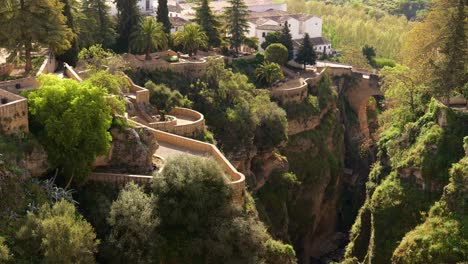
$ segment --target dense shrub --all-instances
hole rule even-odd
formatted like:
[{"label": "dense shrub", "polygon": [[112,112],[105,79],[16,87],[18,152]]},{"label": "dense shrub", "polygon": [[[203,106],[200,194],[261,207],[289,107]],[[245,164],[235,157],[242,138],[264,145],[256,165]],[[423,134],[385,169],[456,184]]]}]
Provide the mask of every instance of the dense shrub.
[{"label": "dense shrub", "polygon": [[278,43],[275,43],[268,46],[265,51],[265,60],[272,63],[276,63],[280,65],[284,65],[287,63],[288,59],[288,51],[286,47],[282,44]]}]

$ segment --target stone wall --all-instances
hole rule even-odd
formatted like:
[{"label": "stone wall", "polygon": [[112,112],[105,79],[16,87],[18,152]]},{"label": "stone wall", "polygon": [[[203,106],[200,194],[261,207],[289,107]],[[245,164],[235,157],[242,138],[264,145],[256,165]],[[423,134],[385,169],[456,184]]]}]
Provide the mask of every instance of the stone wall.
[{"label": "stone wall", "polygon": [[29,131],[28,124],[28,109],[27,100],[22,97],[6,91],[1,89],[0,90],[0,99],[5,99],[7,103],[0,103],[0,131],[5,134],[27,133]]},{"label": "stone wall", "polygon": [[189,123],[183,124],[178,124],[177,119],[166,122],[159,122],[149,123],[148,126],[152,128],[175,134],[182,136],[194,136],[195,134],[203,132],[205,127],[205,122],[203,114],[200,113],[191,109],[177,107],[171,111],[170,115],[175,116],[186,116],[191,118],[195,120],[195,121]]},{"label": "stone wall", "polygon": [[[196,152],[202,152],[209,153],[211,157],[219,163],[226,173],[231,179],[229,185],[232,189],[233,201],[237,204],[242,205],[245,200],[245,176],[237,171],[229,161],[228,161],[215,145],[210,144],[184,137],[157,130],[152,128],[145,127],[151,131],[158,142],[163,142],[172,145],[178,146],[192,150]],[[92,173],[89,178],[91,180],[116,184],[122,186],[131,181],[141,184],[147,184],[151,181],[152,176],[105,173]],[[143,127],[142,125],[129,119],[128,121],[134,124],[138,127]]]},{"label": "stone wall", "polygon": [[270,92],[271,96],[276,98],[280,100],[283,104],[294,103],[299,103],[303,101],[307,98],[308,94],[308,83],[304,81],[303,82],[302,86],[285,89],[274,89],[270,90]]},{"label": "stone wall", "polygon": [[73,67],[70,66],[66,63],[64,63],[65,72],[64,70],[64,72],[67,77],[78,82],[82,82],[82,78],[74,71]]},{"label": "stone wall", "polygon": [[163,59],[158,59],[146,60],[138,58],[136,55],[130,54],[126,54],[122,57],[129,63],[132,68],[139,68],[151,70],[156,70],[165,71],[169,70],[183,75],[192,78],[197,78],[201,77],[205,74],[207,66],[207,62],[203,59],[197,61],[185,60],[178,62],[170,63]]},{"label": "stone wall", "polygon": [[131,93],[134,93],[136,97],[136,103],[138,104],[142,103],[144,104],[149,103],[150,93],[147,89],[137,85],[133,82],[133,80],[126,75],[124,75],[126,79],[130,82],[130,86],[129,88]]},{"label": "stone wall", "polygon": [[40,76],[42,74],[54,73],[57,67],[57,62],[54,55],[53,54],[49,54],[45,60],[36,74],[36,77]]}]

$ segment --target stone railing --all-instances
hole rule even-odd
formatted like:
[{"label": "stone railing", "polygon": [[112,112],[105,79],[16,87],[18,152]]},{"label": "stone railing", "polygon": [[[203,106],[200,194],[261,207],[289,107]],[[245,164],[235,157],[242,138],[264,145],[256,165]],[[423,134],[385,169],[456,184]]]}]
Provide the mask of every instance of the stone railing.
[{"label": "stone railing", "polygon": [[57,67],[57,62],[54,55],[50,53],[49,54],[45,60],[36,74],[36,77],[38,77],[42,74],[54,73]]},{"label": "stone railing", "polygon": [[64,74],[69,78],[78,82],[82,82],[82,78],[74,71],[73,67],[70,66],[66,63],[64,63]]},{"label": "stone railing", "polygon": [[[127,120],[138,127],[145,127],[152,132],[157,141],[198,152],[206,153],[210,155],[214,160],[218,162],[232,181],[228,184],[232,189],[232,198],[234,203],[241,205],[245,202],[245,176],[236,170],[233,166],[224,156],[217,147],[211,144],[176,135],[165,132],[144,126],[130,119]],[[112,183],[117,185],[122,186],[131,181],[141,184],[147,184],[151,182],[152,176],[108,173],[101,173],[93,172],[88,179],[95,181]]]},{"label": "stone railing", "polygon": [[283,104],[292,103],[292,102],[299,103],[303,101],[307,98],[308,94],[308,84],[305,80],[301,80],[301,85],[297,87],[288,88],[282,89],[279,88],[270,90],[270,92],[271,96],[276,98],[280,100]]},{"label": "stone railing", "polygon": [[106,173],[92,172],[89,176],[89,180],[98,182],[111,183],[118,186],[123,187],[128,183],[130,182],[134,182],[140,185],[146,185],[151,183],[153,177],[152,176],[142,175],[122,174],[110,173]]},{"label": "stone railing", "polygon": [[189,60],[182,60],[178,62],[168,62],[162,58],[149,60],[143,60],[139,59],[136,55],[130,54],[126,54],[122,57],[129,63],[132,68],[139,68],[151,70],[171,71],[182,74],[188,77],[193,78],[198,78],[204,75],[206,71],[207,66],[207,62],[204,58],[200,60],[195,61]]},{"label": "stone railing", "polygon": [[27,99],[22,97],[6,91],[7,90],[0,89],[0,99],[6,100],[6,103],[0,103],[0,132],[7,134],[12,134],[22,132],[26,133],[29,131],[28,126],[28,110]]},{"label": "stone railing", "polygon": [[[164,122],[159,122],[149,123],[148,126],[152,128],[175,134],[182,136],[194,136],[195,134],[203,131],[205,127],[205,122],[203,114],[191,109],[178,107],[173,109],[170,114],[174,119],[170,121]],[[195,120],[196,121],[190,122],[185,123],[187,124],[180,124],[176,116],[185,116]]]},{"label": "stone railing", "polygon": [[150,95],[149,90],[135,84],[131,78],[124,74],[125,78],[129,81],[130,85],[129,89],[131,93],[134,93],[136,97],[136,103],[140,104],[141,103],[149,103],[149,99]]},{"label": "stone railing", "polygon": [[[188,138],[172,134],[151,128],[145,127],[151,131],[158,142],[163,142],[172,145],[177,146],[188,149],[198,152],[202,152],[207,153],[220,164],[227,174],[231,179],[230,186],[233,190],[233,199],[240,204],[243,204],[245,195],[244,191],[245,187],[245,176],[237,171],[234,167],[225,157],[219,150],[217,147],[211,144]],[[142,125],[131,120],[128,121],[140,127],[144,125]]]}]

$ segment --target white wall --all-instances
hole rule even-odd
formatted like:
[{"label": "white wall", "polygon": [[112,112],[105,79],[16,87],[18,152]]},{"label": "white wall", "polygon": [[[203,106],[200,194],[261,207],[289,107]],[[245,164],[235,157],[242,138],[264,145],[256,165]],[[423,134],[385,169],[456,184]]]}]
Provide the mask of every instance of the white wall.
[{"label": "white wall", "polygon": [[308,33],[311,38],[317,37],[321,37],[322,35],[322,19],[321,19],[317,17],[313,17],[308,20],[302,23],[303,28],[303,34]]},{"label": "white wall", "polygon": [[327,54],[331,54],[332,49],[331,44],[328,44],[324,45],[318,45],[314,46],[314,50],[317,52],[322,53],[324,53],[324,50]]},{"label": "white wall", "polygon": [[[298,39],[303,37],[301,36],[303,35],[299,34],[300,23],[299,20],[298,20],[294,18],[289,18],[287,21],[289,28],[291,33],[292,39]],[[285,25],[280,25],[283,26]]]}]

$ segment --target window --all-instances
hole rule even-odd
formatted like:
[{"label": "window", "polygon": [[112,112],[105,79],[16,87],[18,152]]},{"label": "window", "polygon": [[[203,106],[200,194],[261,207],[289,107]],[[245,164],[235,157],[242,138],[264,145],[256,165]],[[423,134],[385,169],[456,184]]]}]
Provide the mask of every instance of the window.
[{"label": "window", "polygon": [[150,9],[150,0],[146,0],[146,10],[149,11]]},{"label": "window", "polygon": [[264,31],[262,34],[263,39],[264,37],[265,39],[266,34]]},{"label": "window", "polygon": [[289,27],[291,27],[291,24],[289,24]]}]

